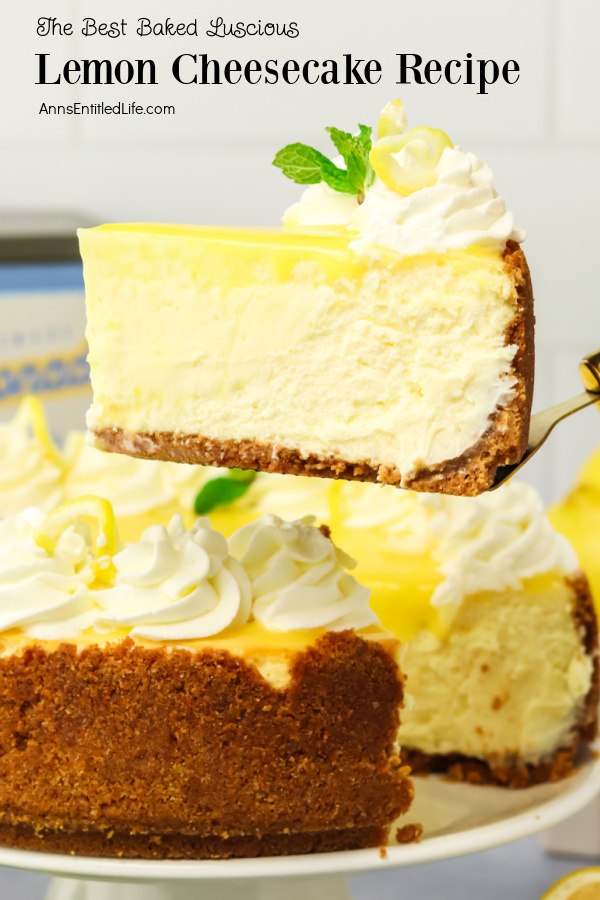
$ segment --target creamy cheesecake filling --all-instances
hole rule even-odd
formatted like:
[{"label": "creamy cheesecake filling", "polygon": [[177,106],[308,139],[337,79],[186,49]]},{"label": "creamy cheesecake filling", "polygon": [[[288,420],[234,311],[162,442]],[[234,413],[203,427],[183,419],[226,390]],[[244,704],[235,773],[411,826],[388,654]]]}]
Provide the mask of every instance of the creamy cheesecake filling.
[{"label": "creamy cheesecake filling", "polygon": [[439,254],[390,258],[383,263],[369,264],[348,249],[348,238],[237,230],[143,226],[108,226],[81,232],[88,307],[88,333],[94,400],[87,422],[92,432],[117,426],[127,433],[159,431],[196,434],[224,441],[249,439],[310,454],[398,468],[403,474],[460,456],[486,433],[495,410],[510,399],[515,381],[510,369],[517,347],[505,344],[505,334],[516,310],[515,287],[499,253],[475,248]]},{"label": "creamy cheesecake filling", "polygon": [[404,711],[400,731],[401,746],[430,754],[458,754],[501,762],[503,758],[517,757],[525,762],[536,763],[562,746],[569,746],[573,731],[579,723],[592,678],[593,664],[583,647],[582,636],[574,619],[573,590],[557,578],[553,583],[528,584],[526,599],[521,592],[483,593],[472,597],[459,608],[450,633],[441,641],[428,632],[421,632],[405,645],[401,657],[402,670],[406,675],[407,692],[419,700]]}]

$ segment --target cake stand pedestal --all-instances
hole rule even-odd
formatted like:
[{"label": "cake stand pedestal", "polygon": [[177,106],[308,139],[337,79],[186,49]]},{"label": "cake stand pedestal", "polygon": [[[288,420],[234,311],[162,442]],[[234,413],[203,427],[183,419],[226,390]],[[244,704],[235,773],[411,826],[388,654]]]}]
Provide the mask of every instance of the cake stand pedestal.
[{"label": "cake stand pedestal", "polygon": [[322,876],[324,877],[269,878],[229,883],[212,881],[160,881],[150,884],[146,882],[106,882],[57,878],[52,881],[45,900],[284,900],[307,900],[352,900],[342,876]]}]

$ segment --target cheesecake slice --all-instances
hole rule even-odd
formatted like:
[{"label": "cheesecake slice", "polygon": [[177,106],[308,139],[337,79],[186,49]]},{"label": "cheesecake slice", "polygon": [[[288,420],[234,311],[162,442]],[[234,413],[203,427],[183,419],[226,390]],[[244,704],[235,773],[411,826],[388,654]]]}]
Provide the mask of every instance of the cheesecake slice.
[{"label": "cheesecake slice", "polygon": [[313,183],[285,216],[283,229],[214,228],[140,224],[108,225],[79,232],[87,299],[89,357],[94,398],[87,422],[94,442],[102,449],[155,459],[379,482],[435,492],[477,494],[489,488],[498,467],[518,461],[527,443],[533,376],[533,303],[529,273],[512,217],[493,189],[489,169],[433,128],[384,135],[372,146],[370,174],[358,195],[340,193],[324,183]]}]

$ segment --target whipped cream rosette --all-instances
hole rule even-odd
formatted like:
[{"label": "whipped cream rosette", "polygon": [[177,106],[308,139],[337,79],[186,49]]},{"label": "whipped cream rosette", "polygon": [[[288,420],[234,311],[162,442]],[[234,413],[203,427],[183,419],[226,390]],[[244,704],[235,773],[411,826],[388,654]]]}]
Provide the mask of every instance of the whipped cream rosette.
[{"label": "whipped cream rosette", "polygon": [[432,511],[429,527],[436,544],[435,557],[445,578],[433,593],[432,602],[433,606],[458,605],[467,594],[521,588],[526,580],[544,573],[572,573],[578,570],[577,556],[568,541],[554,529],[545,515],[540,497],[531,486],[521,483],[509,483],[500,490],[467,501],[463,498],[434,496],[423,498],[423,503]]},{"label": "whipped cream rosette", "polygon": [[60,538],[53,553],[49,554],[36,542],[36,535],[45,518],[41,510],[29,509],[17,516],[10,517],[0,522],[0,632],[20,628],[31,637],[42,639],[65,638],[76,636],[94,623],[97,614],[90,586],[94,580],[94,572],[88,543],[84,535],[75,527],[67,529]]},{"label": "whipped cream rosette", "polygon": [[106,499],[91,495],[68,501],[47,515],[33,509],[0,522],[0,631],[16,631],[41,640],[76,638],[86,632],[85,644],[130,637],[147,641],[183,643],[232,634],[252,622],[268,631],[364,629],[378,621],[368,605],[369,593],[348,571],[355,563],[306,519],[289,523],[276,516],[265,516],[234,533],[229,544],[225,536],[211,528],[208,518],[200,518],[187,530],[180,515],[173,516],[168,526],[150,525],[137,541],[120,544],[112,508]]},{"label": "whipped cream rosette", "polygon": [[[492,170],[472,153],[453,145],[449,137],[439,129],[419,127],[408,130],[402,101],[392,101],[383,109],[378,126],[378,138],[371,148],[369,156],[373,174],[358,197],[335,189],[324,181],[307,187],[301,198],[286,211],[283,218],[284,226],[290,229],[334,228],[347,230],[351,237],[350,248],[360,255],[373,256],[384,254],[416,255],[478,246],[501,251],[508,241],[523,242],[526,234],[515,226],[514,217],[494,188]],[[341,156],[332,161],[337,167],[345,164]]]},{"label": "whipped cream rosette", "polygon": [[108,454],[98,450],[86,442],[84,432],[73,432],[68,437],[65,452],[68,468],[66,475],[64,491],[67,498],[74,498],[91,492],[100,494],[109,500],[119,521],[119,530],[124,540],[137,540],[147,526],[158,523],[166,526],[174,514],[180,514],[188,526],[193,523],[193,501],[195,495],[205,481],[211,477],[211,472],[201,467],[185,466],[154,460],[141,460],[123,455]]},{"label": "whipped cream rosette", "polygon": [[250,577],[252,588],[254,618],[269,630],[290,631],[298,629],[325,628],[329,630],[361,629],[376,623],[377,619],[368,606],[369,591],[356,580],[347,570],[354,567],[354,561],[332,543],[330,539],[313,526],[314,517],[307,517],[299,521],[287,522],[275,515],[265,515],[234,533],[230,541],[233,554],[240,560]]},{"label": "whipped cream rosette", "polygon": [[497,491],[472,498],[398,493],[371,485],[335,484],[330,487],[331,525],[340,542],[359,559],[357,577],[372,589],[371,603],[385,626],[407,640],[422,628],[438,635],[447,634],[458,609],[467,598],[486,591],[498,593],[509,589],[521,590],[536,576],[574,574],[578,568],[576,555],[566,539],[554,529],[545,515],[542,502],[535,489],[523,483],[511,482]]},{"label": "whipped cream rosette", "polygon": [[199,519],[190,531],[185,529],[181,517],[175,515],[167,528],[158,525],[147,528],[138,542],[128,545],[113,558],[116,573],[113,586],[97,593],[97,601],[103,610],[96,624],[97,631],[108,631],[125,626],[131,627],[131,635],[156,640],[189,640],[203,638],[220,633],[229,627],[244,624],[249,618],[251,601],[248,577],[242,566],[229,555],[226,538],[211,529],[208,520]]},{"label": "whipped cream rosette", "polygon": [[13,515],[31,506],[48,511],[64,499],[65,462],[50,436],[41,401],[36,397],[25,397],[16,414],[10,421],[0,424],[0,518]]}]

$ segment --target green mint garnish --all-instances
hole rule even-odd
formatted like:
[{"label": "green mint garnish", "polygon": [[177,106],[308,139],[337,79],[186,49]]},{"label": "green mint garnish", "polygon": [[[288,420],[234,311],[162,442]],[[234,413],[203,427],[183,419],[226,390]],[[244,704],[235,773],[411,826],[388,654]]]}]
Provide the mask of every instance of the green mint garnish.
[{"label": "green mint garnish", "polygon": [[359,124],[359,132],[355,136],[332,126],[326,129],[337,151],[343,158],[346,169],[340,168],[321,152],[310,146],[302,143],[289,144],[276,154],[272,164],[282,169],[284,175],[299,184],[315,184],[323,181],[335,191],[356,195],[359,203],[363,202],[366,189],[373,183],[374,173],[369,161],[369,154],[372,145],[371,128]]},{"label": "green mint garnish", "polygon": [[194,508],[196,515],[205,515],[220,506],[232,503],[245,494],[256,477],[256,472],[238,469],[232,469],[224,476],[220,476],[209,481],[203,486],[195,498]]}]

